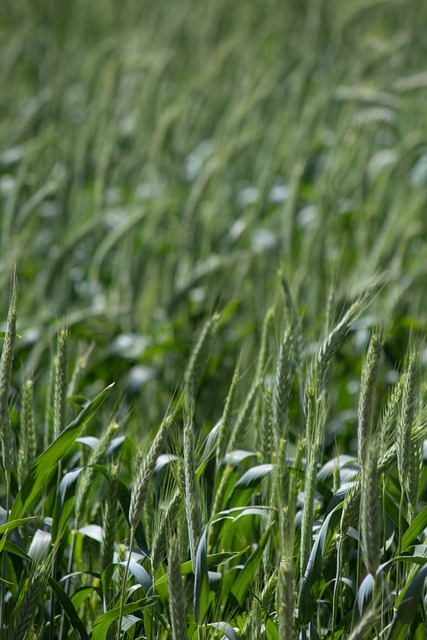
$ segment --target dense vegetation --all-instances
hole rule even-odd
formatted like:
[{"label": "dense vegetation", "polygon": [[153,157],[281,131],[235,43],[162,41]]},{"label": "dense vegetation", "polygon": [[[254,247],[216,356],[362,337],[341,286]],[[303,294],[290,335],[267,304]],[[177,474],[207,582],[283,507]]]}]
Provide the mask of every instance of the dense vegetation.
[{"label": "dense vegetation", "polygon": [[427,5],[419,0],[323,0],[179,1],[108,0],[61,2],[3,0],[0,10],[0,294],[2,353],[0,364],[0,638],[58,640],[229,638],[280,640],[328,638],[420,640],[427,636],[427,500],[425,359],[427,247],[427,71]]}]

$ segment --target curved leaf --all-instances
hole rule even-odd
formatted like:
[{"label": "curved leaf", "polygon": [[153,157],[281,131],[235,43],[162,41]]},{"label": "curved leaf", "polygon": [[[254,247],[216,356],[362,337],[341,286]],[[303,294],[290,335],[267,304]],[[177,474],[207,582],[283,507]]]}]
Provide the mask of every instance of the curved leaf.
[{"label": "curved leaf", "polygon": [[394,615],[391,627],[386,637],[386,640],[405,640],[409,628],[415,617],[423,594],[424,586],[427,576],[427,563],[418,571],[399,596],[399,603]]},{"label": "curved leaf", "polygon": [[18,519],[23,516],[28,507],[38,498],[45,488],[59,461],[66,453],[75,441],[80,435],[87,423],[93,416],[114,384],[107,387],[96,396],[83,410],[79,415],[56,439],[36,460],[31,467],[20,491],[16,497],[10,515],[10,520]]},{"label": "curved leaf", "polygon": [[152,582],[151,578],[146,570],[140,565],[136,561],[130,560],[129,564],[125,561],[119,563],[120,565],[126,567],[128,564],[128,569],[130,573],[134,576],[141,586],[146,595],[152,588]]},{"label": "curved leaf", "polygon": [[235,489],[245,490],[245,489],[257,487],[262,479],[267,475],[271,473],[274,467],[274,464],[262,464],[252,468],[245,472],[236,484]]},{"label": "curved leaf", "polygon": [[402,552],[406,551],[420,534],[423,532],[427,525],[427,506],[425,506],[420,513],[419,512],[403,535],[402,538],[401,548]]},{"label": "curved leaf", "polygon": [[90,640],[82,621],[78,615],[73,603],[69,597],[59,584],[51,577],[49,577],[48,581],[51,588],[62,607],[78,637],[82,640]]},{"label": "curved leaf", "polygon": [[234,629],[230,624],[226,622],[220,621],[221,622],[217,622],[209,623],[208,626],[215,628],[223,632],[225,636],[231,640],[238,640],[238,636]]},{"label": "curved leaf", "polygon": [[[120,615],[120,606],[107,612],[100,616],[93,627],[92,632],[91,640],[105,640],[109,628],[114,621],[119,619]],[[158,597],[148,597],[150,598],[145,598],[133,603],[128,604],[123,606],[123,614],[124,616],[140,611],[145,608],[153,606],[158,601]]]},{"label": "curved leaf", "polygon": [[248,589],[259,568],[264,550],[273,527],[275,523],[273,521],[266,530],[257,546],[255,548],[233,585],[231,592],[232,597],[241,605],[246,597]]},{"label": "curved leaf", "polygon": [[209,584],[208,573],[207,550],[207,543],[206,528],[202,535],[197,549],[194,573],[195,571],[194,596],[193,600],[194,604],[194,616],[196,624],[201,624],[203,621],[209,605]]},{"label": "curved leaf", "polygon": [[299,599],[299,615],[300,621],[304,624],[308,624],[315,607],[315,604],[317,599],[316,588],[320,583],[322,576],[322,569],[323,557],[334,531],[339,524],[341,518],[342,502],[329,513],[325,519],[313,545],[304,576]]}]

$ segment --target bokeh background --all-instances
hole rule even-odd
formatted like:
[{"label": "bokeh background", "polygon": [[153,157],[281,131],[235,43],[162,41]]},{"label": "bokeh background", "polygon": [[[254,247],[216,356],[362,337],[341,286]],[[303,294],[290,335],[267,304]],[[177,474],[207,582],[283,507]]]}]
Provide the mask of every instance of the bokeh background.
[{"label": "bokeh background", "polygon": [[[94,345],[79,392],[88,397],[111,381],[119,383],[115,401],[125,414],[131,405],[148,422],[158,420],[179,384],[199,331],[213,311],[222,314],[198,409],[201,421],[213,422],[219,417],[237,357],[243,351],[243,370],[249,371],[258,350],[263,320],[270,305],[275,307],[276,335],[280,337],[284,321],[283,277],[298,310],[307,347],[324,337],[328,313],[337,318],[374,277],[379,292],[345,344],[335,372],[337,395],[344,417],[358,384],[339,387],[340,365],[355,382],[360,378],[360,361],[371,325],[382,324],[389,330],[384,384],[392,380],[406,347],[408,328],[423,336],[426,324],[427,218],[427,4],[421,1],[327,0],[156,0],[75,0],[64,2],[2,0],[0,11],[0,300],[3,319],[6,315],[10,275],[16,265],[19,281],[19,319],[16,361],[17,381],[31,375],[44,380],[57,332],[64,322],[71,328],[71,363]],[[139,429],[140,419],[132,418],[129,429]]]}]

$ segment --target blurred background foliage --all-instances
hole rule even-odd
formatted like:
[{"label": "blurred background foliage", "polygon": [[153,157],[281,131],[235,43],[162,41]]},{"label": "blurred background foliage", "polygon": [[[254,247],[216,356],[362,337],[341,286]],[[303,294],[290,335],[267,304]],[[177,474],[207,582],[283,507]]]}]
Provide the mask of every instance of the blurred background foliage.
[{"label": "blurred background foliage", "polygon": [[20,284],[16,384],[29,375],[45,380],[56,333],[64,322],[70,326],[73,349],[70,367],[95,344],[77,392],[86,397],[112,381],[120,383],[115,399],[124,415],[134,406],[129,429],[159,420],[181,379],[202,323],[216,310],[222,314],[210,364],[200,391],[198,419],[211,424],[219,418],[237,358],[243,348],[243,373],[250,373],[258,348],[266,309],[275,304],[276,343],[268,347],[276,354],[285,318],[280,272],[288,285],[300,318],[307,354],[325,334],[325,328],[375,277],[379,293],[342,348],[333,376],[342,429],[357,390],[361,358],[371,325],[382,324],[389,330],[384,385],[392,381],[406,347],[408,327],[423,335],[426,327],[425,286],[427,266],[427,113],[425,106],[427,87],[427,5],[419,0],[250,0],[182,0],[178,1],[110,0],[56,2],[45,0],[2,0],[0,11],[0,307],[5,320],[10,276],[16,263]]}]

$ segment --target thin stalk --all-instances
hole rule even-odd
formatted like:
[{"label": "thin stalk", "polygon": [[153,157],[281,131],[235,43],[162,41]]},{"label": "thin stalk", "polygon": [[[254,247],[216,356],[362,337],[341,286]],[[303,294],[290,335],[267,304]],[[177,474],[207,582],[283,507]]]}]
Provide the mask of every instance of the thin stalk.
[{"label": "thin stalk", "polygon": [[[0,632],[3,631],[4,616],[5,602],[5,581],[7,565],[7,556],[5,552],[3,552],[2,557],[2,578],[0,585]],[[9,518],[10,496],[10,480],[11,479],[7,478],[6,483],[6,517]]]},{"label": "thin stalk", "polygon": [[120,640],[122,623],[125,598],[126,585],[128,577],[129,572],[129,568],[131,557],[134,540],[134,529],[132,528],[130,532],[129,543],[129,550],[128,557],[123,578],[122,582],[120,602],[120,611],[118,623],[117,640]]},{"label": "thin stalk", "polygon": [[341,583],[340,578],[343,574],[342,573],[342,558],[343,536],[340,534],[337,543],[337,558],[336,577],[334,586],[333,599],[332,622],[332,637],[334,637],[336,625],[337,620],[338,606],[340,600],[341,592]]}]

